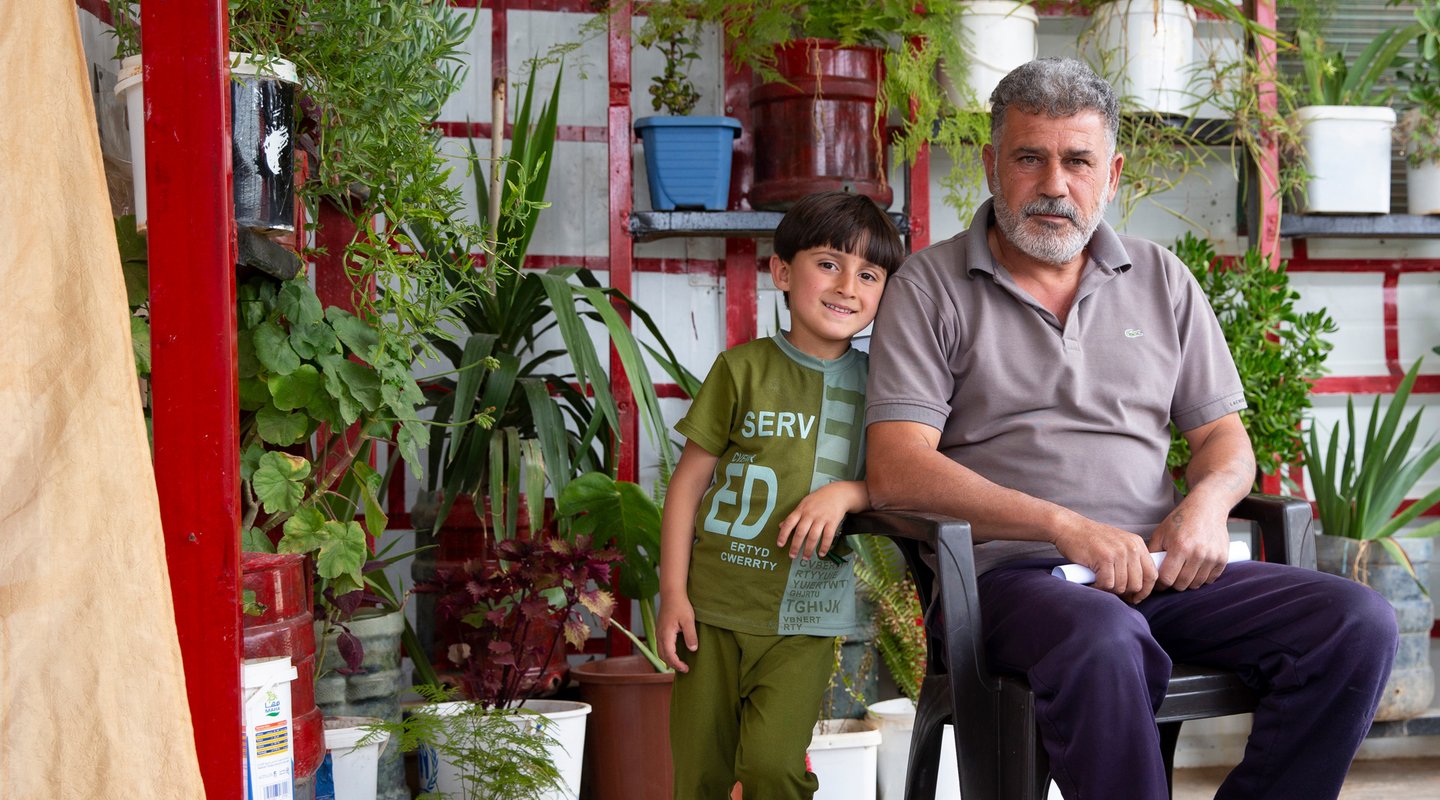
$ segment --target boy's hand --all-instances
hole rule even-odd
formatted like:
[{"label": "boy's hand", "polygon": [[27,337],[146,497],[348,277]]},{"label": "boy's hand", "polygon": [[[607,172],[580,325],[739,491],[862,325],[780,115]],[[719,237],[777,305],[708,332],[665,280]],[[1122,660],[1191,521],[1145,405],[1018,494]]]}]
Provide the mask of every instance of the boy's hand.
[{"label": "boy's hand", "polygon": [[662,598],[657,621],[658,654],[664,662],[679,672],[688,672],[689,667],[681,660],[677,651],[677,637],[683,636],[685,646],[689,652],[696,652],[698,645],[693,607],[686,597],[682,596],[673,598]]},{"label": "boy's hand", "polygon": [[828,484],[807,495],[780,524],[777,546],[783,548],[789,543],[789,553],[793,560],[802,553],[806,559],[819,555],[823,557],[829,552],[834,538],[845,515],[868,507],[868,501],[863,482],[845,481]]}]

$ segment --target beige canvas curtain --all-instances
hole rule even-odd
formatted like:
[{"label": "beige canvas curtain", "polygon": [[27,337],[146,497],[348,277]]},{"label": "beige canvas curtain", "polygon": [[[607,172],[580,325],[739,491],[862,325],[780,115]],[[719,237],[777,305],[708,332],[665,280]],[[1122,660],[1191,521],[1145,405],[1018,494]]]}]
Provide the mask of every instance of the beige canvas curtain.
[{"label": "beige canvas curtain", "polygon": [[8,800],[110,798],[203,798],[171,601],[155,487],[130,351],[128,313],[73,0],[0,0],[0,796]]}]

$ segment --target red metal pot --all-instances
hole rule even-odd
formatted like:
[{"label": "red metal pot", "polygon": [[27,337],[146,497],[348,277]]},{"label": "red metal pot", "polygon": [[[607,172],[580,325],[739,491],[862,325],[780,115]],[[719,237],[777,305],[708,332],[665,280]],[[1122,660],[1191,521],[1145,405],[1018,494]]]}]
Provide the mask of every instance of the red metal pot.
[{"label": "red metal pot", "polygon": [[832,40],[806,39],[776,48],[777,70],[785,80],[757,85],[751,93],[752,130],[754,141],[754,178],[748,197],[752,208],[783,209],[802,197],[815,192],[838,189],[862,194],[888,208],[894,196],[885,174],[885,129],[876,123],[876,101],[883,78],[883,50],[872,47],[842,47]]},{"label": "red metal pot", "polygon": [[296,554],[242,553],[242,587],[255,592],[255,600],[266,607],[260,616],[243,615],[243,658],[248,659],[288,656],[297,670],[297,676],[290,687],[294,736],[295,776],[298,781],[313,775],[325,755],[323,719],[321,711],[314,704],[315,643],[312,609],[312,586],[304,555]]}]

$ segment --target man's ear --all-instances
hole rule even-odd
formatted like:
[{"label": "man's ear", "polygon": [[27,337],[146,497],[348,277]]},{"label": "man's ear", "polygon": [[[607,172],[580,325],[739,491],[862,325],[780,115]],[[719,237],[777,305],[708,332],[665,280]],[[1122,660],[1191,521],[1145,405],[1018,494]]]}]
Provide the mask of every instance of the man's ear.
[{"label": "man's ear", "polygon": [[1124,160],[1124,155],[1117,152],[1111,158],[1108,190],[1107,203],[1113,200],[1118,190],[1119,183]]},{"label": "man's ear", "polygon": [[771,254],[769,262],[769,268],[772,279],[777,289],[784,291],[788,291],[790,287],[790,265],[777,255]]}]

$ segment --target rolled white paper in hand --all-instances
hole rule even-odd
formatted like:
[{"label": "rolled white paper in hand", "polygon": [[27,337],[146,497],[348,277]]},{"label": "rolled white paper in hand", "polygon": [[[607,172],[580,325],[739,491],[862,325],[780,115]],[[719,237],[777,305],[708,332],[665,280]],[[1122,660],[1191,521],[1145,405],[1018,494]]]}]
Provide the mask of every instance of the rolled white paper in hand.
[{"label": "rolled white paper in hand", "polygon": [[[1055,567],[1051,574],[1073,583],[1090,584],[1095,582],[1097,576],[1088,568],[1078,564],[1068,563]],[[1250,552],[1248,544],[1242,541],[1231,541],[1229,550],[1227,563],[1250,560]],[[1149,553],[1157,569],[1163,564],[1166,554],[1163,550],[1162,552]]]}]

